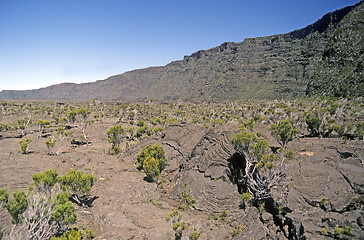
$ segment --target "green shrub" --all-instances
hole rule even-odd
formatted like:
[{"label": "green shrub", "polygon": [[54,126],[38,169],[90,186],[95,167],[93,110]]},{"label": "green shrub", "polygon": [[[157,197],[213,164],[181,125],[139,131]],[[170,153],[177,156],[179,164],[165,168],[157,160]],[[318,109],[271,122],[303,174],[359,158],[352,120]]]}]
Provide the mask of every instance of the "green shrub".
[{"label": "green shrub", "polygon": [[16,224],[20,222],[21,220],[21,214],[26,210],[28,205],[27,201],[27,197],[25,193],[26,192],[16,190],[13,194],[13,199],[10,199],[5,205],[5,207],[8,211],[12,218],[13,225],[14,224]]},{"label": "green shrub", "polygon": [[144,134],[149,135],[150,135],[150,132],[148,127],[146,126],[142,126],[144,127],[138,127],[136,131],[135,136],[138,138],[142,137]]},{"label": "green shrub", "polygon": [[87,228],[85,228],[86,238],[89,239],[94,239],[96,236],[91,229]]},{"label": "green shrub", "polygon": [[250,117],[250,119],[246,121],[242,121],[242,125],[238,128],[241,130],[244,130],[248,128],[252,131],[255,125],[256,120],[260,120],[258,119],[255,120],[253,116],[251,119]]},{"label": "green shrub", "polygon": [[355,132],[356,136],[360,139],[363,139],[364,131],[364,121],[362,121],[358,123],[357,122]]},{"label": "green shrub", "polygon": [[280,159],[278,155],[274,153],[270,153],[263,156],[261,161],[258,162],[256,166],[259,170],[266,169],[272,169],[274,166],[274,162],[279,160]]},{"label": "green shrub", "polygon": [[0,123],[0,131],[6,131],[10,129],[12,129],[10,128],[12,127],[7,124]]},{"label": "green shrub", "polygon": [[194,228],[191,233],[190,239],[192,240],[196,240],[200,237],[201,233]]},{"label": "green shrub", "polygon": [[144,171],[147,176],[147,178],[151,181],[152,181],[160,176],[160,171],[158,166],[159,164],[157,160],[153,157],[151,156],[147,156],[143,163],[143,167]]},{"label": "green shrub", "polygon": [[56,195],[54,200],[55,204],[64,204],[69,201],[69,199],[70,195],[71,195],[69,191],[64,191],[62,192],[61,192]]},{"label": "green shrub", "polygon": [[[160,173],[165,167],[167,159],[164,152],[163,148],[159,145],[156,144],[151,146],[151,145],[143,147],[136,157],[137,159],[136,163],[140,164],[139,165],[138,168],[140,169],[144,169],[147,175],[147,172],[154,176],[159,176]],[[146,169],[143,168],[146,167]],[[148,160],[147,162],[145,161]]]},{"label": "green shrub", "polygon": [[83,174],[83,172],[82,171],[78,171],[73,169],[74,170],[70,170],[67,174],[60,178],[60,182],[63,189],[70,189],[77,193],[88,193],[90,192],[92,187],[96,181],[96,177],[91,174]]},{"label": "green shrub", "polygon": [[184,209],[188,207],[189,206],[194,207],[194,205],[196,202],[196,201],[191,195],[191,189],[189,188],[187,183],[184,183],[182,186],[182,190],[180,191],[178,195],[179,195],[179,203],[180,203],[179,207],[180,209]]},{"label": "green shrub", "polygon": [[47,141],[46,139],[46,142],[45,142],[48,149],[50,149],[54,148],[55,144],[56,144],[56,140],[54,139],[53,141],[50,137]]},{"label": "green shrub", "polygon": [[76,117],[77,113],[75,110],[70,110],[72,111],[68,112],[67,117],[68,121],[72,123],[74,123],[76,121]]},{"label": "green shrub", "polygon": [[253,156],[259,161],[262,159],[265,154],[269,152],[269,146],[268,142],[264,139],[257,139],[256,142],[255,142],[252,144],[251,145],[250,151]]},{"label": "green shrub", "polygon": [[306,117],[306,122],[308,129],[313,136],[318,136],[319,134],[319,129],[321,122],[321,121],[318,116],[317,116],[313,114],[308,114]]},{"label": "green shrub", "polygon": [[39,174],[33,174],[32,177],[36,185],[43,184],[46,189],[48,189],[52,188],[55,184],[59,182],[59,175],[57,171],[53,169],[49,169]]},{"label": "green shrub", "polygon": [[8,201],[9,194],[8,193],[5,189],[0,188],[0,206],[7,203]]},{"label": "green shrub", "polygon": [[344,228],[344,234],[350,236],[352,235],[352,231],[351,227],[347,226]]},{"label": "green shrub", "polygon": [[340,126],[341,125],[335,124],[334,123],[333,127],[336,132],[341,136],[345,135],[346,131],[346,125],[344,124]]},{"label": "green shrub", "polygon": [[71,202],[70,201],[66,201],[68,202],[58,204],[55,206],[54,211],[52,215],[52,220],[56,222],[60,223],[63,225],[69,225],[75,223],[77,219],[77,216],[75,212],[75,208]]},{"label": "green shrub", "polygon": [[245,192],[241,194],[241,198],[244,203],[249,202],[251,199],[251,195],[249,191],[248,191],[246,192]]},{"label": "green shrub", "polygon": [[337,225],[336,226],[334,230],[334,235],[339,235],[344,233],[344,228],[342,228]]},{"label": "green shrub", "polygon": [[328,233],[326,229],[324,228],[322,228],[321,233],[321,234],[325,236],[329,234]]},{"label": "green shrub", "polygon": [[257,138],[254,133],[253,133],[246,131],[242,131],[242,132],[235,135],[234,136],[232,140],[234,147],[238,152],[242,153],[247,150],[248,150],[251,144],[256,141]]},{"label": "green shrub", "polygon": [[73,228],[64,233],[60,236],[56,237],[56,236],[53,237],[49,240],[81,240],[82,238],[82,234],[77,227],[73,227]]},{"label": "green shrub", "polygon": [[153,129],[152,127],[151,133],[152,135],[165,129],[162,127],[154,127]]},{"label": "green shrub", "polygon": [[138,127],[142,127],[146,126],[146,124],[141,118],[139,121],[138,119],[137,125]]},{"label": "green shrub", "polygon": [[112,143],[112,149],[116,155],[117,154],[118,154],[120,150],[118,147],[122,139],[123,135],[125,135],[125,133],[124,128],[119,125],[118,125],[111,127],[107,132],[108,138],[108,142],[111,143]]},{"label": "green shrub", "polygon": [[287,150],[284,154],[284,157],[288,160],[292,160],[294,158],[295,154],[295,152],[291,150]]},{"label": "green shrub", "polygon": [[19,141],[20,146],[21,150],[21,151],[23,154],[27,154],[28,152],[28,146],[32,141],[32,139],[26,138],[28,139],[23,139]]},{"label": "green shrub", "polygon": [[175,240],[179,240],[182,238],[182,234],[185,229],[187,228],[187,224],[181,220],[183,216],[178,210],[174,209],[173,212],[166,216],[166,221],[171,221],[172,225],[172,229],[174,230],[175,234]]},{"label": "green shrub", "polygon": [[[38,174],[33,174],[34,183],[29,189],[29,194],[27,195],[21,191],[15,191],[13,199],[12,199],[5,204],[5,207],[13,218],[13,224],[23,223],[28,228],[32,225],[36,226],[38,225],[45,229],[50,228],[57,233],[61,233],[71,225],[75,223],[77,219],[76,210],[73,204],[69,201],[70,193],[69,191],[63,191],[53,196],[50,190],[54,189],[55,191],[59,190],[57,184],[60,183],[63,190],[67,190],[69,188],[77,192],[89,192],[96,178],[90,174],[88,175],[84,174],[80,171],[72,170],[62,177],[59,177],[58,172],[55,170],[50,169]],[[60,236],[53,236],[52,239],[81,239],[81,232],[77,233],[79,229],[73,229]],[[7,195],[5,191],[0,189],[1,197],[2,195],[6,202]],[[33,232],[30,233],[32,237],[37,236],[36,229],[33,236]]]},{"label": "green shrub", "polygon": [[294,139],[297,133],[298,133],[297,129],[293,128],[290,119],[286,119],[288,120],[283,120],[278,123],[278,125],[274,124],[270,127],[272,135],[277,139],[277,140],[282,147],[285,147],[288,142]]},{"label": "green shrub", "polygon": [[220,219],[225,220],[225,219],[227,216],[228,215],[226,210],[224,210],[220,213],[219,217]]}]

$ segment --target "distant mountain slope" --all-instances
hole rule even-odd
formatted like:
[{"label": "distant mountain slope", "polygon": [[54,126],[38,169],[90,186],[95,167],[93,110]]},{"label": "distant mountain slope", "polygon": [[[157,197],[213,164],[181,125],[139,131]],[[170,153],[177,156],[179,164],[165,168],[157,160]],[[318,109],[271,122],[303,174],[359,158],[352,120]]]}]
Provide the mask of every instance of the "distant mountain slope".
[{"label": "distant mountain slope", "polygon": [[11,91],[7,90],[0,92],[0,99],[51,99],[88,100],[92,99],[133,101],[150,98],[158,100],[175,100],[179,99],[202,100],[266,99],[287,98],[308,95],[363,96],[364,92],[363,76],[364,30],[364,1],[354,5],[327,14],[315,23],[304,28],[288,33],[271,36],[247,39],[240,43],[228,42],[212,49],[199,51],[179,61],[175,61],[165,66],[135,70],[111,77],[105,80],[82,84],[61,84],[35,90],[23,91]]}]

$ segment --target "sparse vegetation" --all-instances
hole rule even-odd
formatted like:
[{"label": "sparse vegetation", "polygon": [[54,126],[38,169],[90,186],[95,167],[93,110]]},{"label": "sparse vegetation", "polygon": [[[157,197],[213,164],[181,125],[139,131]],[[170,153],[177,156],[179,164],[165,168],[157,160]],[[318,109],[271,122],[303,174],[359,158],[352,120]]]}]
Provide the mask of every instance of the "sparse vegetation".
[{"label": "sparse vegetation", "polygon": [[187,225],[182,219],[183,215],[177,210],[175,210],[168,215],[167,214],[166,221],[168,222],[170,221],[173,229],[175,233],[175,240],[180,240],[182,237],[183,231],[187,229]]},{"label": "sparse vegetation", "polygon": [[[33,174],[34,183],[29,188],[28,194],[23,191],[15,191],[12,199],[8,200],[8,195],[4,189],[0,190],[2,202],[7,202],[4,206],[8,211],[12,218],[12,223],[15,224],[9,236],[10,240],[20,237],[27,239],[81,239],[81,233],[75,228],[69,229],[68,227],[76,222],[77,218],[74,205],[69,200],[70,194],[65,186],[71,186],[71,189],[78,192],[88,190],[93,185],[89,182],[90,177],[79,172],[76,172],[78,177],[72,177],[76,173],[71,171],[61,178],[56,170],[50,169],[41,173]],[[60,191],[60,182],[64,191]]]},{"label": "sparse vegetation", "polygon": [[[73,234],[78,238],[78,233],[67,234],[73,230],[69,228],[77,223],[76,207],[68,200],[72,194],[89,194],[91,188],[95,183],[96,177],[79,177],[80,170],[96,172],[105,171],[105,175],[100,177],[100,187],[119,182],[114,173],[124,177],[135,173],[129,158],[133,159],[138,151],[136,163],[137,168],[145,173],[147,181],[156,181],[156,192],[146,197],[153,204],[148,205],[156,211],[164,209],[164,194],[169,195],[178,202],[180,214],[184,210],[184,221],[171,224],[176,236],[183,232],[184,237],[195,239],[207,236],[216,229],[227,224],[233,225],[231,235],[235,236],[245,230],[245,225],[234,221],[233,211],[229,209],[203,213],[209,221],[216,219],[210,227],[198,231],[190,226],[202,213],[194,208],[196,200],[200,200],[200,188],[193,188],[176,179],[179,175],[172,175],[173,171],[185,171],[190,167],[199,174],[204,175],[213,186],[228,181],[230,176],[213,174],[201,167],[203,162],[192,158],[200,155],[206,157],[220,157],[205,146],[216,146],[213,138],[199,140],[201,143],[189,152],[182,150],[175,155],[170,154],[187,143],[179,142],[173,145],[168,145],[171,138],[170,128],[184,128],[190,124],[196,124],[196,129],[217,134],[231,126],[241,126],[232,141],[238,156],[234,168],[232,183],[237,185],[241,199],[240,206],[246,210],[254,206],[261,212],[278,213],[283,219],[290,210],[281,206],[279,202],[274,208],[266,202],[272,200],[271,189],[281,190],[281,185],[274,187],[285,174],[285,164],[299,175],[301,171],[305,171],[306,157],[323,152],[331,151],[342,158],[350,158],[350,163],[363,161],[360,152],[353,148],[363,139],[363,122],[360,113],[363,107],[362,100],[324,99],[270,101],[190,103],[186,101],[162,103],[152,101],[135,103],[101,103],[95,104],[66,102],[59,105],[46,102],[7,103],[6,107],[0,106],[2,112],[0,127],[2,142],[8,143],[14,139],[15,147],[10,144],[8,159],[18,164],[26,158],[33,164],[44,161],[38,168],[48,166],[48,158],[60,171],[68,172],[63,167],[74,168],[73,172],[60,176],[54,169],[32,175],[34,182],[28,192],[24,191],[26,202],[33,201],[40,205],[39,199],[47,199],[46,191],[52,193],[51,201],[43,201],[45,208],[53,213],[41,217],[56,226],[60,226],[65,232],[53,236],[54,239],[65,239]],[[17,223],[14,232],[21,226],[30,225],[28,207],[23,211],[19,195],[16,202],[12,188],[10,197],[4,189],[0,189],[0,206],[9,206]],[[87,141],[78,125],[83,117],[77,113],[83,107],[92,117],[86,119],[89,135]],[[356,231],[340,225],[336,231],[355,236]],[[22,153],[33,153],[26,155],[17,153],[20,138],[31,140],[22,142],[26,147]],[[81,227],[77,230],[82,234],[82,238],[92,238],[92,234]],[[137,217],[132,221],[137,228],[146,223]],[[316,203],[323,208],[332,208],[330,201]],[[334,229],[324,225],[328,236],[335,236]],[[184,178],[191,186],[196,187],[194,178]],[[4,238],[8,237],[10,229],[6,229],[8,225],[3,225]],[[40,128],[36,119],[50,122]],[[165,150],[171,158],[166,172],[167,160]],[[104,155],[109,152],[124,154],[117,156]],[[44,153],[61,154],[50,158]],[[272,141],[271,135],[275,138],[282,147]],[[347,145],[343,148],[341,142],[345,140]],[[289,186],[297,187],[296,183],[291,182]],[[152,144],[147,146],[143,139]],[[106,159],[115,159],[110,161],[106,165]],[[82,172],[84,176],[93,175]],[[109,220],[107,215],[101,219]],[[31,160],[40,156],[38,161]],[[157,136],[151,136],[161,131]],[[230,147],[223,143],[223,147]]]}]

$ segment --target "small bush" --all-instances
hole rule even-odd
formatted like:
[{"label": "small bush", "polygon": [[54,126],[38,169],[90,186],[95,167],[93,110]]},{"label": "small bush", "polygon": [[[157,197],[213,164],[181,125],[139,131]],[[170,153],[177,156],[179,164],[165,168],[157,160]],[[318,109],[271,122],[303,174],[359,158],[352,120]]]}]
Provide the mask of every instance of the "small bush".
[{"label": "small bush", "polygon": [[350,236],[352,235],[352,231],[351,227],[347,226],[344,228],[344,234]]},{"label": "small bush", "polygon": [[19,141],[20,146],[21,150],[21,151],[23,154],[27,154],[28,152],[28,147],[29,145],[32,141],[32,139],[26,138],[28,139],[23,139]]},{"label": "small bush", "polygon": [[8,201],[9,194],[8,193],[5,189],[0,188],[0,206],[7,203]]},{"label": "small bush", "polygon": [[118,154],[120,152],[120,148],[118,148],[119,145],[122,139],[123,135],[125,135],[125,130],[119,125],[118,125],[111,127],[107,132],[108,138],[108,142],[111,143],[112,143],[112,149],[114,152],[114,154]]},{"label": "small bush", "polygon": [[307,127],[311,134],[311,135],[316,136],[320,135],[319,134],[319,129],[321,122],[321,121],[318,116],[317,116],[313,114],[308,114],[306,117],[306,121]]},{"label": "small bush", "polygon": [[57,171],[53,169],[49,169],[45,171],[45,172],[37,174],[33,174],[32,177],[36,185],[43,184],[46,189],[52,188],[58,181],[59,183],[59,175]]},{"label": "small bush", "polygon": [[57,204],[54,209],[54,211],[52,215],[52,220],[56,222],[60,223],[63,225],[69,225],[75,223],[77,219],[77,216],[75,212],[75,208],[71,202],[69,201],[66,202],[62,204]]},{"label": "small bush", "polygon": [[63,189],[71,189],[75,192],[80,193],[88,193],[90,192],[92,187],[96,181],[96,177],[91,174],[85,174],[84,175],[82,171],[77,171],[73,169],[74,170],[70,170],[67,174],[60,178],[60,182]]},{"label": "small bush", "polygon": [[13,199],[9,200],[5,205],[5,207],[8,211],[12,218],[13,225],[14,224],[16,224],[20,222],[21,220],[20,215],[26,210],[28,205],[27,201],[27,197],[25,193],[25,192],[16,190],[13,194]]},{"label": "small bush", "polygon": [[238,224],[240,225],[235,226],[232,231],[231,233],[232,237],[234,237],[244,230],[246,227],[242,224]]},{"label": "small bush", "polygon": [[54,140],[50,138],[45,142],[48,149],[50,149],[54,148],[55,144],[56,144],[56,140],[54,138]]},{"label": "small bush", "polygon": [[268,142],[264,139],[257,139],[256,142],[255,142],[252,144],[251,145],[250,151],[253,156],[259,161],[262,159],[265,154],[269,152],[269,146]]},{"label": "small bush", "polygon": [[51,240],[81,240],[82,238],[82,234],[77,227],[73,227],[73,228],[62,234],[61,236],[57,237],[55,236],[50,239]]},{"label": "small bush", "polygon": [[355,132],[356,136],[360,139],[363,139],[364,133],[364,121],[362,121],[356,124],[356,128],[354,132]]},{"label": "small bush", "polygon": [[225,220],[225,219],[227,216],[228,215],[226,210],[224,210],[220,213],[219,217],[220,219]]},{"label": "small bush", "polygon": [[87,240],[88,239],[94,239],[96,237],[95,233],[92,233],[94,232],[90,229],[86,228],[85,231]]},{"label": "small bush", "polygon": [[167,159],[164,152],[163,148],[159,145],[155,144],[156,145],[150,146],[151,145],[142,148],[140,152],[138,154],[136,163],[140,164],[139,165],[138,168],[140,169],[144,169],[145,173],[146,173],[148,178],[152,177],[150,178],[158,177],[160,173],[165,167]]},{"label": "small bush", "polygon": [[143,163],[143,167],[144,171],[147,176],[147,178],[151,181],[155,180],[156,177],[157,179],[160,175],[160,171],[158,167],[158,161],[154,158],[150,156],[147,156]]},{"label": "small bush", "polygon": [[175,210],[166,216],[166,222],[171,221],[172,227],[175,233],[175,240],[179,240],[182,238],[182,234],[185,229],[187,228],[187,224],[184,222],[182,220],[183,215],[176,209]]},{"label": "small bush", "polygon": [[234,147],[239,153],[243,153],[244,151],[248,150],[251,144],[255,142],[257,138],[254,133],[253,133],[246,131],[242,131],[242,132],[235,135],[234,136],[232,140]]},{"label": "small bush", "polygon": [[184,183],[181,190],[178,195],[179,195],[180,204],[179,207],[180,209],[184,209],[188,207],[189,206],[194,207],[194,205],[196,201],[191,195],[191,189],[189,188],[187,183]]},{"label": "small bush", "polygon": [[201,233],[195,229],[193,229],[192,233],[191,231],[191,235],[190,239],[192,240],[196,240],[200,237]]},{"label": "small bush", "polygon": [[272,134],[277,140],[282,147],[285,147],[288,142],[294,139],[297,133],[298,133],[297,129],[293,128],[290,119],[289,119],[278,122],[280,123],[277,124],[279,125],[273,124],[270,129]]},{"label": "small bush", "polygon": [[259,170],[270,169],[274,168],[274,162],[279,160],[280,159],[278,155],[274,153],[269,153],[271,154],[267,154],[262,157],[262,160],[257,163],[256,166]]},{"label": "small bush", "polygon": [[295,154],[295,152],[291,150],[287,150],[284,154],[284,157],[288,160],[292,160],[294,158]]},{"label": "small bush", "polygon": [[137,125],[138,127],[142,127],[146,126],[146,124],[141,118],[139,121],[138,119]]},{"label": "small bush", "polygon": [[336,226],[334,230],[334,235],[339,235],[344,233],[344,228],[342,228],[337,225]]},{"label": "small bush", "polygon": [[246,191],[248,192],[245,192],[241,194],[241,198],[244,203],[249,202],[251,200],[251,196],[250,192]]}]

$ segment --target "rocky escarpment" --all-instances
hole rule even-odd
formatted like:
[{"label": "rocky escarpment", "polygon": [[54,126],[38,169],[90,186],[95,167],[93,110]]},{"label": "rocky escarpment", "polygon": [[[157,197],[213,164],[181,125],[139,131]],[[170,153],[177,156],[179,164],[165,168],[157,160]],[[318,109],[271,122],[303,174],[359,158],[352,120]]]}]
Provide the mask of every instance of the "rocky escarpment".
[{"label": "rocky escarpment", "polygon": [[356,5],[347,7],[328,14],[316,22],[304,28],[289,33],[257,38],[250,38],[238,43],[228,42],[212,49],[199,51],[179,61],[172,62],[165,66],[137,70],[114,76],[102,81],[84,84],[63,84],[30,91],[2,91],[0,95],[1,99],[52,99],[89,100],[93,99],[133,101],[150,98],[160,100],[192,99],[197,100],[268,99],[309,95],[362,96],[364,92],[363,79],[363,41],[364,27],[363,11],[364,1]]},{"label": "rocky escarpment", "polygon": [[[364,197],[363,192],[364,184],[364,168],[361,156],[364,156],[364,149],[360,141],[351,141],[350,145],[341,144],[340,139],[332,139],[306,138],[296,139],[288,144],[287,148],[297,153],[294,159],[286,162],[286,170],[285,175],[279,183],[271,189],[271,197],[264,202],[254,201],[247,203],[242,202],[240,195],[243,191],[243,187],[239,184],[244,176],[246,161],[245,157],[235,152],[231,142],[236,126],[226,125],[211,130],[207,130],[197,125],[176,125],[168,128],[158,135],[141,142],[127,151],[123,157],[126,162],[134,161],[136,155],[142,146],[158,143],[163,146],[169,159],[168,166],[161,175],[165,185],[164,191],[171,198],[178,202],[180,193],[186,183],[191,190],[191,195],[197,200],[194,209],[196,218],[202,213],[212,216],[217,216],[224,210],[228,212],[227,223],[233,228],[238,229],[234,239],[307,239],[320,239],[341,238],[358,239],[363,236]],[[335,228],[345,228],[350,229],[350,234],[335,234]],[[277,144],[270,139],[270,145],[274,146]]]}]

